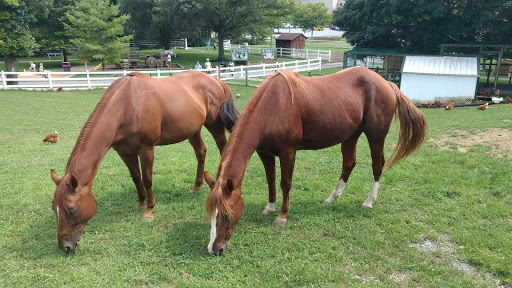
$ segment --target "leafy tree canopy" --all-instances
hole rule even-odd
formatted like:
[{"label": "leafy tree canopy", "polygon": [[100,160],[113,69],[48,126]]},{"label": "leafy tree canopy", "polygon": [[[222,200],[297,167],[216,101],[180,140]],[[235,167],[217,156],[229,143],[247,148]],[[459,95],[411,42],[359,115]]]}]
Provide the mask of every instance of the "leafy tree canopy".
[{"label": "leafy tree canopy", "polygon": [[406,51],[427,52],[439,51],[439,44],[449,43],[512,44],[512,2],[508,0],[360,0],[347,0],[344,6],[334,11],[334,24],[346,31],[345,36],[348,42],[359,47],[402,49]]},{"label": "leafy tree canopy", "polygon": [[127,53],[127,43],[131,38],[131,36],[124,36],[124,24],[129,19],[129,15],[123,15],[119,16],[119,6],[110,4],[107,0],[81,0],[75,3],[74,9],[69,10],[66,15],[70,24],[64,23],[65,28],[72,37],[71,41],[77,49],[79,55],[86,60],[100,60],[102,64],[109,63],[118,63],[121,59],[121,54]]},{"label": "leafy tree canopy", "polygon": [[332,18],[331,14],[328,13],[328,9],[323,2],[313,3],[309,3],[305,4],[301,2],[299,2],[295,11],[293,15],[292,20],[293,25],[297,26],[301,28],[305,31],[311,31],[311,36],[313,36],[313,32],[315,27],[325,27],[331,24]]}]

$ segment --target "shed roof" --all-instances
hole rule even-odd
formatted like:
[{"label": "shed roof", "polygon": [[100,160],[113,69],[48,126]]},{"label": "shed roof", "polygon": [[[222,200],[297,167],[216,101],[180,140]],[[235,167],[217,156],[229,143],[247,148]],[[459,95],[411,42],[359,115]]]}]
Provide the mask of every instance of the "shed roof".
[{"label": "shed roof", "polygon": [[442,56],[406,56],[405,62],[401,73],[429,74],[442,75],[478,76],[478,61],[477,57],[464,57]]},{"label": "shed roof", "polygon": [[275,40],[293,40],[301,35],[307,38],[306,36],[305,36],[301,33],[283,33]]}]

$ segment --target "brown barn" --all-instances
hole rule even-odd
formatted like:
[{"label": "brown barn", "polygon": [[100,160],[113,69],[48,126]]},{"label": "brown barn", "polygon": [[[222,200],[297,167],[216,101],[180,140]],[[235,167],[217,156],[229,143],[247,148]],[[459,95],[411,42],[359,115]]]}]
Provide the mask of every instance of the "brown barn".
[{"label": "brown barn", "polygon": [[277,38],[276,39],[276,47],[279,48],[279,47],[293,49],[291,48],[300,49],[305,49],[305,44],[307,37],[305,36],[301,33],[283,33]]}]

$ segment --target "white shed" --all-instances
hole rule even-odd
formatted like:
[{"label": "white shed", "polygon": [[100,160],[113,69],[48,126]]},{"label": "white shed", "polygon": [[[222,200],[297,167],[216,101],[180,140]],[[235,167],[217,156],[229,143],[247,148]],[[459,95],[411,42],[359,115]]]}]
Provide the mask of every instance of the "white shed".
[{"label": "white shed", "polygon": [[478,57],[427,56],[406,56],[402,70],[400,88],[406,96],[413,100],[425,102],[428,101],[439,101],[470,100],[474,99],[479,75]]}]

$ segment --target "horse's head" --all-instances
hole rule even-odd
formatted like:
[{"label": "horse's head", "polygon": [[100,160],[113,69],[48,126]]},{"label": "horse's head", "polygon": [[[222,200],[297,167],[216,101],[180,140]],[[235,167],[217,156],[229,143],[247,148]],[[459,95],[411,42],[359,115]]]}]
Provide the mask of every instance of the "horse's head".
[{"label": "horse's head", "polygon": [[73,251],[76,247],[87,221],[93,217],[96,211],[97,205],[95,198],[91,192],[91,185],[82,186],[77,177],[68,173],[60,180],[55,171],[51,169],[51,177],[57,186],[52,203],[52,208],[55,213],[57,220],[58,247],[68,253]]},{"label": "horse's head", "polygon": [[211,192],[206,203],[206,209],[209,215],[211,224],[210,241],[208,245],[208,253],[220,256],[229,248],[229,240],[233,232],[235,226],[241,218],[243,213],[244,205],[241,195],[241,186],[236,187],[231,179],[219,179],[215,182],[206,171],[204,173],[205,179],[211,189]]}]

